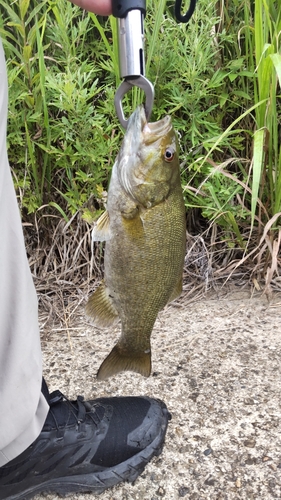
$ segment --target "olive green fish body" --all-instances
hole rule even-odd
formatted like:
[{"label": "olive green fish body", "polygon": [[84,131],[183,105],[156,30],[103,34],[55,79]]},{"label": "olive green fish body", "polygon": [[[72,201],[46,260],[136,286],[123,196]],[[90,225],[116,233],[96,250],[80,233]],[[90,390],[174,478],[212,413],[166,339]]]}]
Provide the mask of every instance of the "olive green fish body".
[{"label": "olive green fish body", "polygon": [[[182,284],[182,274],[185,251],[185,210],[180,181],[176,139],[168,117],[154,124],[147,124],[152,128],[159,123],[157,140],[153,142],[153,131],[147,130],[148,139],[139,140],[140,144],[133,144],[134,137],[144,129],[146,122],[142,108],[135,111],[135,123],[129,123],[129,138],[125,136],[123,144],[113,170],[108,193],[107,211],[94,232],[94,239],[106,239],[104,264],[105,270],[104,281],[98,290],[90,298],[86,308],[88,314],[95,317],[97,324],[109,326],[118,316],[121,320],[122,332],[119,341],[99,369],[98,378],[103,379],[124,370],[134,370],[147,377],[151,370],[150,336],[159,311],[170,301],[180,295]],[[173,158],[164,159],[168,147]],[[160,127],[164,120],[164,132]],[[140,152],[145,150],[142,158]]]}]

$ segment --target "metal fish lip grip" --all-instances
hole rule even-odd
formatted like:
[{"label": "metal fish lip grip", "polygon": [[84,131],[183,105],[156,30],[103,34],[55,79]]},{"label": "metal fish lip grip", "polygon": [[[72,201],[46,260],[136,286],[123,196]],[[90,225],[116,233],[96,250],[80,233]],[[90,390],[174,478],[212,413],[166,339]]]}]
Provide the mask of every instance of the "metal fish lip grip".
[{"label": "metal fish lip grip", "polygon": [[[149,121],[153,106],[154,98],[154,88],[151,82],[145,76],[144,39],[144,21],[146,14],[146,0],[112,0],[112,11],[113,15],[117,20],[117,30],[119,57],[119,65],[120,77],[124,79],[116,92],[114,101],[117,115],[122,126],[126,129],[128,125],[128,121],[125,117],[123,111],[122,100],[125,94],[135,86],[143,90],[146,97],[144,107],[147,121]],[[190,19],[194,11],[196,4],[196,0],[190,0],[190,7],[185,15],[181,15],[182,0],[175,0],[175,16],[178,21],[187,23]]]},{"label": "metal fish lip grip", "polygon": [[134,86],[141,88],[144,92],[146,97],[145,104],[145,111],[147,120],[149,120],[154,102],[154,88],[151,82],[145,76],[144,39],[144,20],[146,13],[146,0],[113,0],[113,14],[117,19],[117,30],[119,53],[119,65],[120,77],[124,78],[115,95],[115,107],[118,118],[122,126],[126,129],[129,121],[125,118],[122,105],[122,100],[125,94]]}]

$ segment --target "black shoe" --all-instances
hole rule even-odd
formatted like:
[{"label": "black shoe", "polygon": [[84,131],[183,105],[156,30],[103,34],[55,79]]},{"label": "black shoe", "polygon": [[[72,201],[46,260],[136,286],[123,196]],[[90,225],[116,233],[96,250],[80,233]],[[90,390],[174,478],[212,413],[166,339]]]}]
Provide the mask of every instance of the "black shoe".
[{"label": "black shoe", "polygon": [[161,453],[168,421],[170,416],[164,403],[147,397],[128,397],[102,398],[86,402],[80,397],[74,402],[68,401],[58,390],[49,395],[50,410],[41,433],[34,443],[18,457],[0,468],[0,500],[26,500],[39,493],[54,492],[61,495],[78,492],[88,492],[101,493],[107,488],[126,480],[131,482],[135,480],[152,457]]}]

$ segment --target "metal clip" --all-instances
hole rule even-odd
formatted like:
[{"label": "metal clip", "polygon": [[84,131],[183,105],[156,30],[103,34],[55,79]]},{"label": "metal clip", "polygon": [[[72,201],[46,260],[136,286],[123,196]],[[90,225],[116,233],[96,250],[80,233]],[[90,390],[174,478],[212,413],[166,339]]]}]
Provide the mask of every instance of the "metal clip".
[{"label": "metal clip", "polygon": [[135,86],[143,90],[146,96],[145,109],[147,119],[149,119],[152,110],[154,98],[154,90],[153,86],[145,76],[144,43],[144,19],[146,11],[146,0],[117,0],[113,0],[113,14],[117,19],[117,30],[119,54],[119,63],[120,77],[124,79],[116,93],[114,101],[117,115],[122,126],[126,129],[128,120],[125,119],[122,104],[122,100],[125,94]]},{"label": "metal clip", "polygon": [[141,88],[145,93],[146,97],[145,106],[145,111],[148,122],[149,120],[153,106],[154,96],[154,88],[150,81],[142,75],[138,76],[140,77],[129,79],[125,79],[121,84],[117,90],[114,101],[117,115],[121,125],[126,129],[128,124],[128,119],[125,118],[122,105],[122,100],[125,94],[134,86]]}]

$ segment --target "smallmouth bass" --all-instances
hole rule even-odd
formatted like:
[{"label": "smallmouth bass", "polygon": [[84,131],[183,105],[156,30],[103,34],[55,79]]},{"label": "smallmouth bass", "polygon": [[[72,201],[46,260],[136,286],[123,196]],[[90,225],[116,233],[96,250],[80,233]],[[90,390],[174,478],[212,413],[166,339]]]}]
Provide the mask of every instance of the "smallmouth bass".
[{"label": "smallmouth bass", "polygon": [[159,311],[169,302],[179,296],[182,290],[182,276],[185,253],[186,237],[185,207],[181,187],[177,140],[169,115],[154,123],[147,123],[143,107],[138,107],[131,116],[117,159],[113,167],[108,193],[107,210],[99,219],[93,231],[93,241],[105,241],[104,270],[104,279],[96,291],[91,295],[86,306],[86,313],[93,318],[96,325],[102,327],[108,327],[120,317],[122,328],[122,332],[118,342],[99,368],[97,378],[103,380],[122,371],[130,370],[149,377],[151,370],[150,336]]}]

